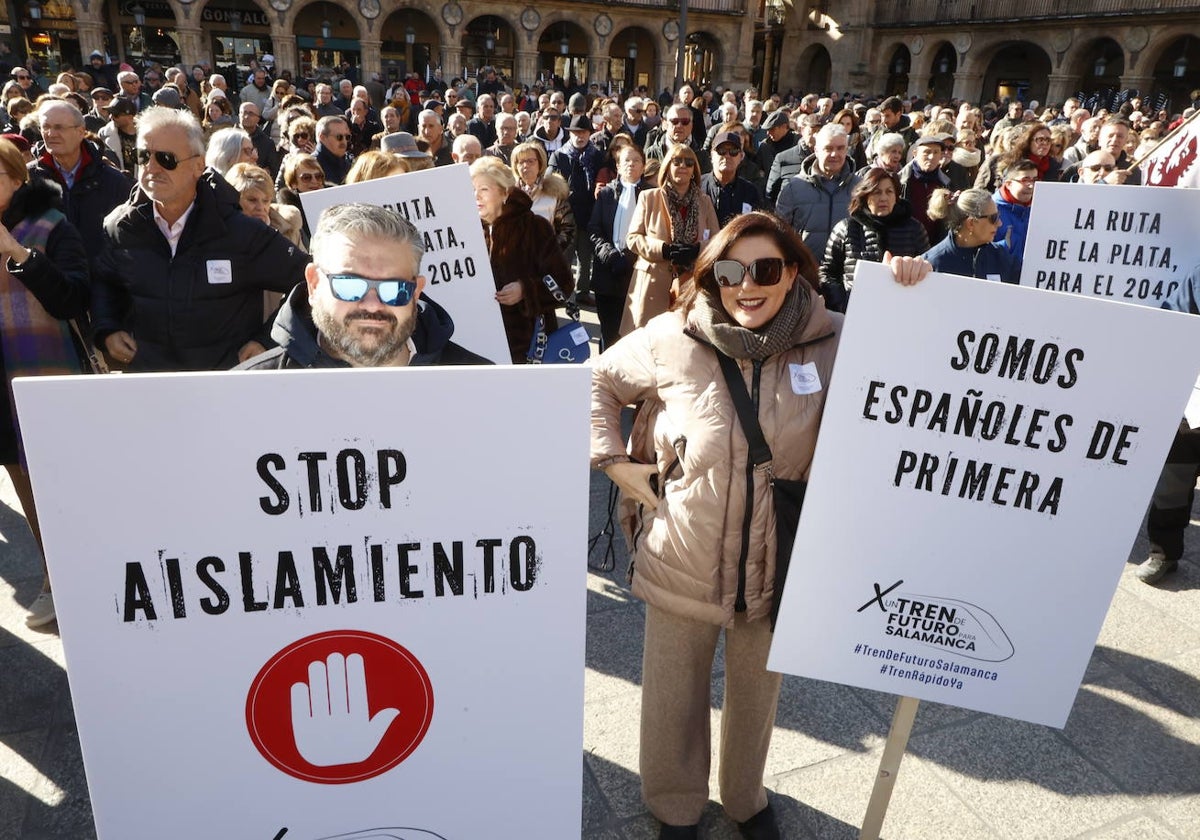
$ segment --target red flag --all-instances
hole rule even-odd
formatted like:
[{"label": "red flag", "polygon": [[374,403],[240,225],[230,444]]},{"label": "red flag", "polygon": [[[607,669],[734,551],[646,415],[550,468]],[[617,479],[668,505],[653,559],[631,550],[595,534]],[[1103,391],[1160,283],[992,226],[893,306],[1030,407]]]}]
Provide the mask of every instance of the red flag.
[{"label": "red flag", "polygon": [[1191,117],[1141,161],[1142,183],[1149,186],[1163,186],[1200,187],[1200,121]]}]

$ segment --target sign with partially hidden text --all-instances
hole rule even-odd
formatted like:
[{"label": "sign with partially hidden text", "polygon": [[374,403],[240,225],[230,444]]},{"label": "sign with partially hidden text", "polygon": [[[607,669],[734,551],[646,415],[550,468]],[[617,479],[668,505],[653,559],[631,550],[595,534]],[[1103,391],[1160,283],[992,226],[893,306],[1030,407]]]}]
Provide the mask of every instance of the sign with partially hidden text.
[{"label": "sign with partially hidden text", "polygon": [[860,263],[853,307],[845,323],[768,668],[1063,727],[1196,375],[1200,317],[937,274],[912,287],[899,286],[879,264]]},{"label": "sign with partially hidden text", "polygon": [[580,826],[587,504],[587,372],[586,368],[428,368],[23,379],[15,387],[41,520],[99,840],[325,840],[351,837],[414,840],[574,836]]},{"label": "sign with partially hidden text", "polygon": [[467,165],[461,164],[302,193],[301,199],[311,230],[315,232],[321,214],[330,206],[351,203],[360,203],[391,208],[411,222],[422,236],[425,250],[420,269],[428,280],[423,293],[448,310],[455,323],[454,342],[498,364],[508,364],[511,358],[499,305],[495,299],[496,288]]},{"label": "sign with partially hidden text", "polygon": [[1040,289],[1073,293],[1160,308],[1172,296],[1200,259],[1200,191],[1154,187],[1098,185],[1043,182],[1036,186],[1024,256],[1021,284]]}]

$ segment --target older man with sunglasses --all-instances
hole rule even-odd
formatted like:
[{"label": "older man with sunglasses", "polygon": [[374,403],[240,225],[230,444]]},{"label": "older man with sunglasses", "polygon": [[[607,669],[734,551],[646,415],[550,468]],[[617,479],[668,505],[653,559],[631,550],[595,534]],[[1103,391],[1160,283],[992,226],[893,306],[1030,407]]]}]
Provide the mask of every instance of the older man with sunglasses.
[{"label": "older man with sunglasses", "polygon": [[647,161],[664,159],[671,148],[677,145],[685,145],[692,149],[699,159],[701,172],[706,173],[711,171],[711,160],[707,154],[702,154],[700,150],[702,141],[697,141],[693,132],[694,108],[677,103],[669,107],[665,120],[665,130],[657,140],[647,143],[645,150]]},{"label": "older man with sunglasses", "polygon": [[238,193],[218,174],[205,171],[203,131],[190,112],[155,107],[141,117],[138,127],[137,154],[139,167],[138,190],[104,220],[106,241],[93,269],[92,299],[95,340],[114,363],[134,372],[226,369],[263,351],[269,340],[269,328],[264,326],[263,291],[288,292],[302,277],[309,258],[275,230],[241,212]]},{"label": "older man with sunglasses", "polygon": [[391,209],[362,204],[345,204],[326,209],[311,240],[313,262],[305,268],[305,281],[292,290],[276,318],[272,335],[278,346],[239,365],[240,370],[397,366],[444,364],[488,364],[485,360],[451,341],[454,325],[448,313],[432,300],[420,297],[427,281],[419,269],[424,250],[422,237],[409,222]]}]

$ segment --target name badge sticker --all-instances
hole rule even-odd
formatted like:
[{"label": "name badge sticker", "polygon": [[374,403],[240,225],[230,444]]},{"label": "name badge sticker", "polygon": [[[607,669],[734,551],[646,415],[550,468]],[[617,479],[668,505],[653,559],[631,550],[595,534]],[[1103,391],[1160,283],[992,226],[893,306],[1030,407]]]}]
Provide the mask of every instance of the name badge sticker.
[{"label": "name badge sticker", "polygon": [[810,362],[803,364],[789,364],[791,384],[794,393],[798,395],[808,395],[822,391],[822,385],[815,363]]},{"label": "name badge sticker", "polygon": [[233,282],[232,273],[232,265],[230,260],[208,260],[206,263],[208,284],[230,284]]},{"label": "name badge sticker", "polygon": [[587,343],[591,339],[585,327],[580,326],[573,329],[570,334],[576,345],[582,345]]},{"label": "name badge sticker", "polygon": [[1001,282],[1001,276],[998,274],[993,274],[989,273],[986,279],[990,281]]}]

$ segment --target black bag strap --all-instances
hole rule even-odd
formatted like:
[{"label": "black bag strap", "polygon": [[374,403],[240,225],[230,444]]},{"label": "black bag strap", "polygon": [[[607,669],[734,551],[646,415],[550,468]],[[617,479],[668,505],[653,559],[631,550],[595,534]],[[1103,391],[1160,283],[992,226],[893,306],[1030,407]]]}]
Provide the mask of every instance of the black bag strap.
[{"label": "black bag strap", "polygon": [[754,407],[737,362],[727,355],[717,351],[717,356],[740,422],[748,443],[751,462],[756,468],[773,461],[773,455],[763,435]]},{"label": "black bag strap", "polygon": [[567,316],[572,320],[578,322],[580,319],[580,309],[577,303],[573,300],[565,296],[553,276],[546,274],[542,279],[543,284],[558,304],[565,307]]}]

